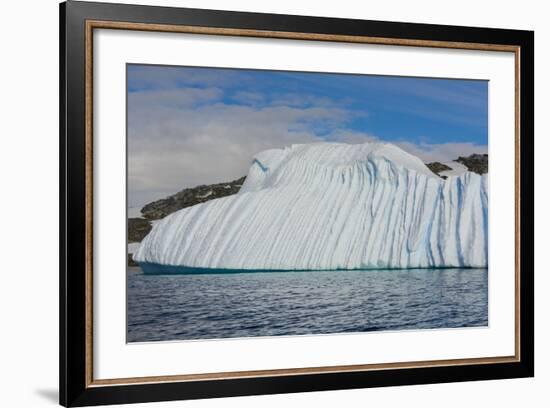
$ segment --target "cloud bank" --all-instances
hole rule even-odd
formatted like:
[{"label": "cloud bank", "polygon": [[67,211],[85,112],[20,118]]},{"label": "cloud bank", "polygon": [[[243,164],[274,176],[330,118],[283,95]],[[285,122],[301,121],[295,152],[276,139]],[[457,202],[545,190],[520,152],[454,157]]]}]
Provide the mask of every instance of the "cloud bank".
[{"label": "cloud bank", "polygon": [[[129,83],[128,104],[128,203],[130,207],[139,207],[151,201],[174,193],[186,187],[233,180],[246,174],[253,157],[257,152],[272,148],[279,148],[292,144],[325,141],[355,143],[386,141],[378,135],[356,129],[352,124],[360,116],[362,120],[369,120],[369,111],[350,109],[348,101],[322,96],[278,91],[275,96],[249,89],[240,89],[231,93],[218,76],[207,73],[180,77],[175,70],[160,78],[148,75],[146,71],[137,71]],[[452,160],[461,155],[487,152],[487,145],[471,142],[454,142],[436,143],[412,141],[405,134],[390,141],[427,162]],[[226,81],[234,79],[229,71]]]}]

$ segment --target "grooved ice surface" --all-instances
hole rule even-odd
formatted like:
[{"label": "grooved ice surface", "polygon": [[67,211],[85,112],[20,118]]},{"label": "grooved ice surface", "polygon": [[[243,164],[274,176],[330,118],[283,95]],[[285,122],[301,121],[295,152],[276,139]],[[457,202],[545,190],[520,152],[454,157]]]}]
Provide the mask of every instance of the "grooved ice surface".
[{"label": "grooved ice surface", "polygon": [[177,211],[158,222],[142,242],[134,257],[137,262],[203,268],[247,270],[319,270],[436,267],[487,267],[488,213],[488,177],[469,172],[443,180],[432,173],[420,159],[391,144],[370,143],[359,145],[316,143],[263,151],[255,156],[244,184],[238,194],[214,200]]}]

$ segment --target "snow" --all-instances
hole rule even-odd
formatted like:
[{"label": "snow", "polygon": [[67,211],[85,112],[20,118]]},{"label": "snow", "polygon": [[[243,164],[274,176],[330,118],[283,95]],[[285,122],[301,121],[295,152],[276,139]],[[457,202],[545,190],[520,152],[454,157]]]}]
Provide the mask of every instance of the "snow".
[{"label": "snow", "polygon": [[138,249],[140,245],[140,243],[132,242],[134,243],[128,243],[128,253],[135,253]]},{"label": "snow", "polygon": [[256,155],[239,194],[213,200],[180,210],[159,221],[143,241],[133,258],[138,262],[201,268],[271,270],[320,270],[433,267],[487,267],[488,178],[469,172],[444,180],[434,175],[421,160],[390,144],[369,143],[360,145],[317,143],[264,151]]},{"label": "snow", "polygon": [[127,216],[129,218],[142,218],[143,216],[141,212],[141,208],[139,207],[128,207],[128,211]]},{"label": "snow", "polygon": [[213,194],[213,192],[214,191],[210,190],[208,192],[203,195],[197,195],[197,198],[206,198]]},{"label": "snow", "polygon": [[461,163],[454,161],[449,161],[442,164],[444,164],[451,168],[451,170],[448,170],[440,172],[440,176],[448,176],[446,177],[455,176],[459,176],[467,172],[468,172],[468,168],[464,165]]}]

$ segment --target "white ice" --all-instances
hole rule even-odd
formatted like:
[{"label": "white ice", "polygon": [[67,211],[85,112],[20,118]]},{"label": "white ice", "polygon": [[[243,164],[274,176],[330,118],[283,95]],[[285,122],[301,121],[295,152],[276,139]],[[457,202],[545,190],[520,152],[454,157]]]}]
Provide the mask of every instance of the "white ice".
[{"label": "white ice", "polygon": [[318,270],[434,267],[487,267],[488,177],[469,172],[443,179],[434,175],[420,159],[390,144],[369,143],[360,145],[317,143],[263,151],[254,158],[245,182],[238,194],[213,200],[175,212],[156,223],[133,256],[136,261],[161,264],[203,268],[271,270]]},{"label": "white ice", "polygon": [[468,168],[464,165],[461,163],[454,161],[443,162],[443,164],[446,165],[452,169],[450,170],[443,171],[438,174],[441,176],[459,176],[467,172],[468,172]]}]

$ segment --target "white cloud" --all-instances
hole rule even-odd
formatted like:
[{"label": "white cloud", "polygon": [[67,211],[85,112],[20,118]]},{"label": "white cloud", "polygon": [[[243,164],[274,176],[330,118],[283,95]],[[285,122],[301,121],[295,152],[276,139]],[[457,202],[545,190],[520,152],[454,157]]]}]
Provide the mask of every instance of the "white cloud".
[{"label": "white cloud", "polygon": [[[154,95],[145,92],[134,94],[129,107],[128,160],[129,202],[130,206],[138,206],[154,199],[166,196],[189,186],[232,180],[246,174],[252,158],[258,152],[266,149],[281,147],[295,143],[306,143],[322,140],[314,133],[314,127],[322,123],[324,128],[334,128],[347,120],[347,113],[341,109],[320,107],[300,108],[273,106],[261,108],[220,103],[188,107],[189,100],[185,99],[185,103],[169,95],[170,103],[150,104],[159,94]],[[194,101],[202,100],[203,95]]]},{"label": "white cloud", "polygon": [[[271,148],[279,148],[295,143],[306,143],[327,140],[350,143],[382,141],[374,135],[348,129],[347,125],[352,117],[350,112],[326,101],[315,101],[301,98],[308,103],[300,103],[295,94],[287,96],[287,101],[294,99],[297,103],[289,105],[271,104],[263,106],[224,104],[222,92],[215,87],[135,92],[129,94],[128,165],[129,206],[140,206],[155,199],[161,198],[190,186],[233,180],[246,174],[253,156],[260,151]],[[404,140],[393,143],[426,161],[441,161],[454,159],[461,155],[486,152],[486,146],[477,146],[471,143],[415,144]],[[258,100],[253,94],[240,96],[251,101]]]}]

